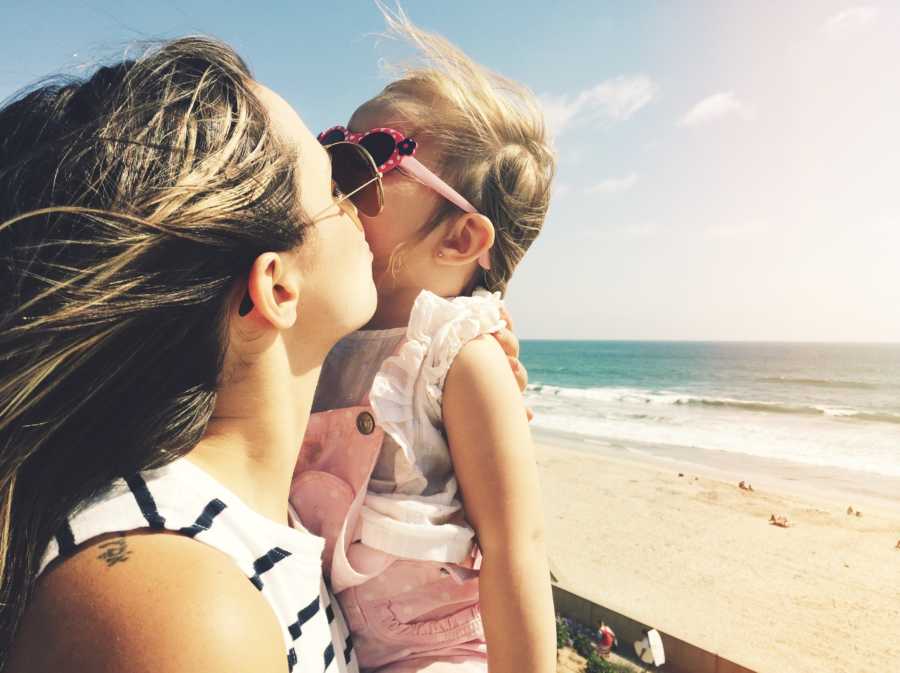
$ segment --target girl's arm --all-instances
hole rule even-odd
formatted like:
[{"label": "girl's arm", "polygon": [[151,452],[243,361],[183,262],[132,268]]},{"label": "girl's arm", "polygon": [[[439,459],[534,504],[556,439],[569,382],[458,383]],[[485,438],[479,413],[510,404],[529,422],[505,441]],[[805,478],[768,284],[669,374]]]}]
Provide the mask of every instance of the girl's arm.
[{"label": "girl's arm", "polygon": [[460,351],[449,371],[443,393],[443,416],[455,472],[461,486],[467,518],[476,530],[483,557],[480,579],[480,601],[488,648],[489,669],[491,673],[553,673],[556,667],[555,624],[544,534],[544,521],[537,470],[523,400],[505,354],[494,339],[482,337],[469,343]]}]

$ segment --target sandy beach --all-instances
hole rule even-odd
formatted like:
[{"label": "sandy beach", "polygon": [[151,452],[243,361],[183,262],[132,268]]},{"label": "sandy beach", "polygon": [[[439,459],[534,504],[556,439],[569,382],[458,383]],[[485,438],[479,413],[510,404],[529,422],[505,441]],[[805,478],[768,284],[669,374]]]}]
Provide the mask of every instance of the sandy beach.
[{"label": "sandy beach", "polygon": [[[562,587],[761,673],[894,673],[900,670],[900,548],[900,491],[896,491],[896,508],[887,497],[857,502],[838,492],[815,493],[789,489],[789,483],[759,471],[752,472],[753,492],[738,489],[740,470],[704,469],[692,464],[600,449],[577,450],[573,444],[539,435],[536,441],[545,502],[551,560]],[[771,514],[788,517],[789,529],[769,525]],[[847,507],[862,509],[862,516],[847,515]]]}]

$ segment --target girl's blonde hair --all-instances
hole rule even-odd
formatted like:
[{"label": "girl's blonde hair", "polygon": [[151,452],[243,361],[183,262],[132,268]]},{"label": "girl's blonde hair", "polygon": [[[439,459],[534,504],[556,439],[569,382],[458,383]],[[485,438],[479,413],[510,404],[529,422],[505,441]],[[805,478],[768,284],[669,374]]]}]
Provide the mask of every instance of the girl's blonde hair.
[{"label": "girl's blonde hair", "polygon": [[234,299],[232,289],[261,252],[291,250],[302,242],[307,228],[298,212],[296,159],[272,132],[266,111],[254,93],[246,64],[226,45],[203,38],[184,38],[152,48],[138,58],[102,68],[87,79],[45,84],[0,107],[0,455],[0,671],[32,590],[41,554],[74,510],[109,486],[115,478],[167,463],[192,449],[204,433],[215,405],[226,345],[226,326]]},{"label": "girl's blonde hair", "polygon": [[[387,85],[382,92],[359,107],[352,117],[363,114],[394,115],[410,129],[410,135],[426,138],[439,146],[441,159],[435,171],[494,224],[496,238],[490,254],[492,268],[475,281],[490,290],[504,292],[515,268],[541,230],[549,204],[555,160],[540,107],[534,95],[527,88],[479,65],[444,38],[415,27],[401,9],[393,12],[379,4],[388,26],[387,36],[403,38],[417,48],[421,63],[405,67],[399,78]],[[461,210],[448,201],[440,206],[423,229],[423,235]]]}]

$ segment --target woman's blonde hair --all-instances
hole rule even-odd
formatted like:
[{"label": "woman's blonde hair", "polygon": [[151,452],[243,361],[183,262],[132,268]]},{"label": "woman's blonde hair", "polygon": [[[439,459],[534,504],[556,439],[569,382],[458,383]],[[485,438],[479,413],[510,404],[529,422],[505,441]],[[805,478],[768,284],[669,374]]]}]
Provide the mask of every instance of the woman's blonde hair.
[{"label": "woman's blonde hair", "polygon": [[[467,199],[482,214],[490,219],[495,229],[495,243],[490,253],[491,267],[477,282],[490,290],[504,292],[514,270],[541,230],[549,204],[555,161],[541,109],[535,97],[527,88],[479,65],[444,38],[416,27],[400,9],[394,12],[379,4],[388,26],[387,36],[403,38],[417,48],[420,62],[403,68],[399,78],[387,85],[382,92],[359,107],[353,116],[371,113],[395,118],[406,125],[412,135],[426,138],[440,147],[440,161],[435,171]],[[461,210],[448,201],[440,206],[423,229],[423,235]]]},{"label": "woman's blonde hair", "polygon": [[234,286],[261,252],[290,250],[302,243],[306,228],[299,215],[295,155],[282,147],[254,90],[247,66],[228,46],[205,38],[183,38],[152,48],[139,58],[104,67],[85,80],[44,84],[0,108],[0,431],[0,671],[33,588],[41,553],[69,515],[81,504],[105,490],[115,478],[167,463],[190,450],[202,436],[214,408],[226,347],[226,325],[234,300]]}]

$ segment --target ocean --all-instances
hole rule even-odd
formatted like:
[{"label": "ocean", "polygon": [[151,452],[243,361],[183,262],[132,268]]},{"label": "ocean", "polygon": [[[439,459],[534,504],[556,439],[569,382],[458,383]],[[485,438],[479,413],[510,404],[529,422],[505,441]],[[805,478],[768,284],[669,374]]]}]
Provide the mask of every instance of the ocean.
[{"label": "ocean", "polygon": [[521,359],[530,373],[526,401],[535,413],[533,429],[613,446],[690,447],[894,477],[900,477],[900,344],[815,344],[787,343],[561,341],[522,341]]}]

